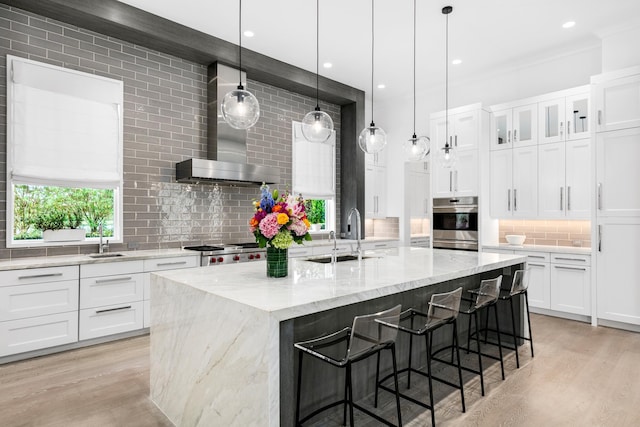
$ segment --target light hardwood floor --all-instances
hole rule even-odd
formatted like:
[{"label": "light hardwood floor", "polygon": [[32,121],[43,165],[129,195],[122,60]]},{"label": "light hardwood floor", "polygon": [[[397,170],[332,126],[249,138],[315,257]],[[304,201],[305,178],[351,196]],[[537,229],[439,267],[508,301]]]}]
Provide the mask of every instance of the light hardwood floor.
[{"label": "light hardwood floor", "polygon": [[[437,386],[435,392],[442,400],[436,405],[436,422],[441,426],[640,426],[640,334],[602,327],[594,328],[587,324],[533,314],[532,323],[534,336],[535,358],[531,358],[527,344],[520,349],[521,368],[516,370],[513,352],[506,356],[506,381],[500,379],[498,366],[494,363],[486,371],[486,396],[480,397],[478,377],[466,375],[467,413],[460,413],[459,394]],[[149,336],[144,336],[0,366],[0,426],[167,426],[172,425],[149,400]],[[430,416],[414,405],[403,401],[402,412],[406,426],[430,426]],[[382,412],[393,414],[395,410],[392,399],[383,392]],[[378,424],[358,415],[356,425],[374,426]],[[417,377],[411,392],[420,395],[424,390],[418,383],[425,383]],[[317,426],[337,425],[330,418],[316,421]]]}]

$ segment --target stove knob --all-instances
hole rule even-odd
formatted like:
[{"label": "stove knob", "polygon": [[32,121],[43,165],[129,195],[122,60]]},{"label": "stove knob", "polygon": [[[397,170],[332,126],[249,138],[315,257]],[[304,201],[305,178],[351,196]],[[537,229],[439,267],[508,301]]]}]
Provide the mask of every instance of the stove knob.
[{"label": "stove knob", "polygon": [[210,263],[214,263],[216,262],[216,258],[214,257],[213,256],[210,260]]},{"label": "stove knob", "polygon": [[221,263],[225,260],[221,257],[218,257],[217,260],[220,264]]},{"label": "stove knob", "polygon": [[252,254],[251,254],[247,257],[251,260],[252,260],[256,257]]},{"label": "stove knob", "polygon": [[233,258],[234,261],[239,261],[240,259],[241,258],[237,255],[236,254]]}]

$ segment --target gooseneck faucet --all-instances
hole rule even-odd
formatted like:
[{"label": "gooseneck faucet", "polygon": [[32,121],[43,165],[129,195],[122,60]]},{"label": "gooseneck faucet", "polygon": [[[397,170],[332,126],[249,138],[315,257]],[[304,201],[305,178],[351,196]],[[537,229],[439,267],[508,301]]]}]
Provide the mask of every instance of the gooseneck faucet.
[{"label": "gooseneck faucet", "polygon": [[105,248],[108,249],[109,247],[109,243],[108,239],[106,244],[103,244],[103,224],[101,223],[100,222],[98,232],[99,230],[99,246],[98,251],[99,249],[99,254],[103,254]]},{"label": "gooseneck faucet", "polygon": [[337,262],[337,242],[336,235],[335,231],[331,230],[329,234],[329,238],[334,240],[333,241],[333,248],[331,258],[331,263],[334,264]]},{"label": "gooseneck faucet", "polygon": [[361,218],[360,213],[357,208],[352,208],[349,212],[347,220],[347,223],[350,227],[352,215],[355,211],[356,217],[356,232],[357,248],[358,260],[360,261],[362,260],[361,237],[360,233],[361,225]]}]

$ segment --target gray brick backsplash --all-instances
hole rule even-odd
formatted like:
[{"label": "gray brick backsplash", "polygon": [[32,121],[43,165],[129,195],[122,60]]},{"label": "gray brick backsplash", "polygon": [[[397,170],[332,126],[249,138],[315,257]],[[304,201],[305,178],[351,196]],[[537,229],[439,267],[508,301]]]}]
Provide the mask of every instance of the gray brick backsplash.
[{"label": "gray brick backsplash", "polygon": [[[194,63],[105,35],[92,32],[4,5],[0,5],[0,112],[0,153],[6,153],[6,53],[121,80],[124,84],[124,158],[123,219],[124,243],[111,245],[112,251],[127,250],[130,243],[136,244],[139,250],[169,248],[205,243],[254,240],[247,225],[253,211],[252,200],[259,196],[259,187],[237,187],[204,184],[188,185],[175,183],[175,163],[189,158],[206,156],[206,65]],[[283,191],[291,188],[291,120],[299,121],[317,105],[315,99],[252,80],[250,75],[247,87],[258,98],[262,113],[258,124],[248,131],[247,158],[249,163],[271,166],[280,169],[281,181],[275,187]],[[77,254],[95,252],[94,245],[15,249],[5,249],[6,210],[0,210],[0,259],[52,255]],[[322,101],[319,106],[333,117],[336,129],[339,155],[340,107]],[[0,163],[0,208],[5,204],[6,167],[3,154]],[[340,183],[338,166],[337,207],[339,212]]]}]

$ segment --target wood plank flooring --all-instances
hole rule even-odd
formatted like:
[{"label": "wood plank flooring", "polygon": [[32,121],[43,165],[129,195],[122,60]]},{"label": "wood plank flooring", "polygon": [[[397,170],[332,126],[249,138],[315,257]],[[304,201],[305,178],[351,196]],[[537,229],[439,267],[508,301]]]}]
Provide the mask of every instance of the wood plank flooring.
[{"label": "wood plank flooring", "polygon": [[[602,327],[594,328],[587,324],[532,314],[535,356],[532,360],[527,344],[520,349],[521,368],[516,370],[514,352],[507,353],[505,366],[506,380],[500,380],[499,367],[495,362],[485,372],[486,396],[481,397],[478,377],[465,373],[467,412],[461,414],[459,393],[437,385],[434,392],[441,400],[436,405],[436,420],[439,426],[636,426],[640,423],[640,334]],[[172,425],[149,400],[149,336],[143,336],[0,366],[0,426],[66,426],[168,426]],[[430,426],[430,415],[415,405],[402,401],[404,426]],[[394,419],[395,407],[391,395],[382,391],[381,413]],[[411,394],[424,397],[426,381],[416,377]],[[358,426],[375,426],[379,424],[356,413]],[[332,417],[315,421],[316,426],[339,425]],[[370,405],[370,401],[364,398],[363,404]],[[402,390],[407,381],[401,379]]]}]

